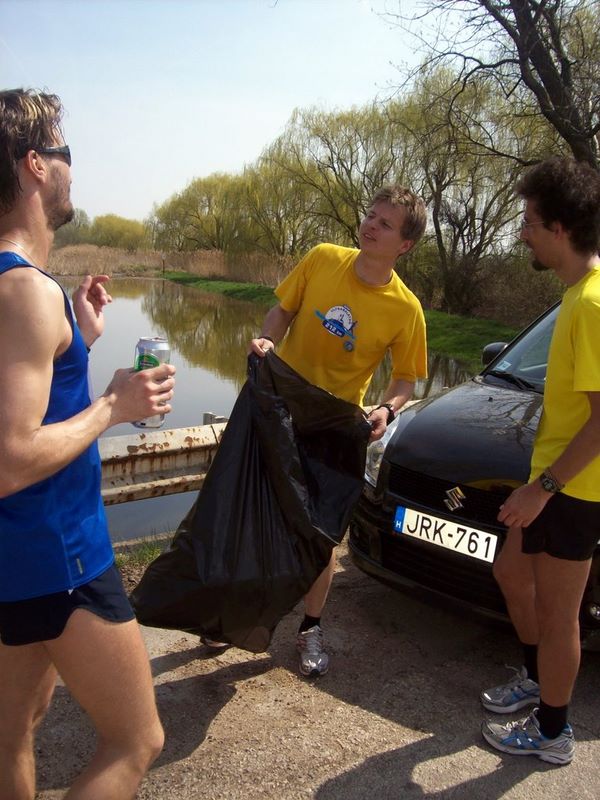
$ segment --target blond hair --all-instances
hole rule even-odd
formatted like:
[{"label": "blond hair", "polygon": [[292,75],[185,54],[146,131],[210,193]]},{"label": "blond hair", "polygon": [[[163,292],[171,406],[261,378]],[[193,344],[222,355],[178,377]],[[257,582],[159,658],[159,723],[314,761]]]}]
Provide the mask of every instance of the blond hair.
[{"label": "blond hair", "polygon": [[379,202],[385,202],[395,207],[404,207],[406,211],[401,233],[404,239],[410,240],[416,244],[425,232],[427,221],[426,205],[422,198],[407,188],[396,183],[384,186],[375,193],[370,202],[371,206]]}]

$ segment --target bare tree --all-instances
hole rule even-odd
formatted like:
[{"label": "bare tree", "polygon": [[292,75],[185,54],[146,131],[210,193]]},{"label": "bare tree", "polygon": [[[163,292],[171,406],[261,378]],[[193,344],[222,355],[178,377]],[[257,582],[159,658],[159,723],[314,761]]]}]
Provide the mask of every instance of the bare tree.
[{"label": "bare tree", "polygon": [[[513,114],[529,117],[535,115],[542,116],[575,157],[600,168],[600,0],[424,0],[425,11],[408,18],[399,13],[384,15],[421,38],[427,56],[419,70],[444,63],[456,70],[457,76],[453,90],[455,98],[476,78],[495,84],[511,103]],[[424,28],[433,17],[439,26],[433,37]],[[496,150],[495,142],[487,142],[490,149]]]},{"label": "bare tree", "polygon": [[[407,155],[420,174],[422,183],[420,189],[429,204],[436,252],[435,269],[421,269],[416,279],[431,300],[438,291],[440,295],[440,307],[445,311],[462,314],[471,313],[480,301],[490,263],[497,254],[507,251],[514,237],[514,219],[521,212],[515,200],[513,188],[517,173],[516,163],[490,155],[486,147],[477,147],[468,137],[467,132],[448,124],[448,105],[433,100],[444,93],[444,87],[451,86],[455,76],[447,70],[439,69],[426,76],[421,76],[411,95],[402,103],[388,104],[387,111],[406,132]],[[497,92],[483,91],[474,80],[455,101],[456,110],[485,129],[493,124],[493,112],[498,106]],[[512,129],[503,131],[507,147],[517,139]]]}]

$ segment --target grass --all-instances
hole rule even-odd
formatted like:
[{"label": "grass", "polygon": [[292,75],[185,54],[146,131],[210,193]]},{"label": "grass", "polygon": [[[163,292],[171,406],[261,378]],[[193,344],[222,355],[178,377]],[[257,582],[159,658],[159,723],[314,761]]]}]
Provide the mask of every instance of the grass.
[{"label": "grass", "polygon": [[261,284],[243,283],[214,279],[200,278],[196,275],[184,272],[165,271],[165,278],[177,283],[194,287],[202,291],[221,294],[229,298],[257,303],[269,307],[276,302],[276,297],[272,288]]},{"label": "grass", "polygon": [[[510,341],[518,330],[491,320],[453,315],[437,311],[425,311],[427,324],[428,344],[430,351],[454,358],[476,373],[481,367],[481,350],[487,344],[494,341]],[[234,299],[255,302],[270,308],[277,300],[272,288],[259,284],[241,283],[201,278],[184,272],[166,271],[165,277],[175,282],[193,287],[206,292],[218,293]]]},{"label": "grass", "polygon": [[160,537],[156,539],[150,539],[127,544],[126,542],[115,545],[115,563],[118,568],[146,566],[161,554],[165,549],[168,543],[168,537]]},{"label": "grass", "polygon": [[518,331],[513,328],[491,320],[453,315],[437,311],[425,311],[427,324],[428,346],[431,351],[448,356],[462,363],[474,372],[478,372],[481,368],[481,351],[486,344],[497,341],[509,342]]}]

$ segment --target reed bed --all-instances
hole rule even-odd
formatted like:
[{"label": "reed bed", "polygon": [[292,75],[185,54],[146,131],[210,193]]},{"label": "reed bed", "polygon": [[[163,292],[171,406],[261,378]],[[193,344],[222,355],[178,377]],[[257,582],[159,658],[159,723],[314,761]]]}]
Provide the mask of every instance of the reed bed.
[{"label": "reed bed", "polygon": [[237,256],[227,255],[217,250],[203,250],[191,252],[164,253],[159,251],[139,250],[131,252],[121,249],[85,244],[67,246],[51,251],[48,268],[53,274],[67,276],[80,276],[86,274],[106,274],[113,276],[159,277],[166,271],[183,271],[202,278],[259,284],[274,287],[289,270],[293,263],[291,259],[278,259],[259,253],[241,254]]}]

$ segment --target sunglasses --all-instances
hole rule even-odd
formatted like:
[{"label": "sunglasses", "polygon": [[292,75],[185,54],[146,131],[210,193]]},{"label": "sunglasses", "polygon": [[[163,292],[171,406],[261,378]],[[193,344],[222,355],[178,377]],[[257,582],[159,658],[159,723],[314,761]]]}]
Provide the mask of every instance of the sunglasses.
[{"label": "sunglasses", "polygon": [[71,166],[72,162],[70,147],[66,144],[61,146],[45,147],[46,148],[38,147],[28,147],[25,153],[18,158],[23,158],[30,149],[42,155],[56,155],[63,156],[68,166]]},{"label": "sunglasses", "polygon": [[70,149],[68,145],[64,145],[62,146],[58,146],[43,148],[35,148],[39,154],[50,155],[60,155],[64,157],[66,162],[69,167],[72,162]]}]

